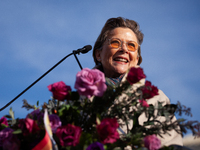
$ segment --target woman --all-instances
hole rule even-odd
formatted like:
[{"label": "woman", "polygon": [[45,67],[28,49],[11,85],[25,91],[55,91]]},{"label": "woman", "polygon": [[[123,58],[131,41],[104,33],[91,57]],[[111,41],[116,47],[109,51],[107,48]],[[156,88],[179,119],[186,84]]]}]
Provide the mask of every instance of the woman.
[{"label": "woman", "polygon": [[[142,61],[140,44],[141,46],[143,39],[143,34],[139,29],[139,25],[135,21],[122,18],[118,17],[119,18],[112,18],[107,21],[104,26],[100,34],[95,43],[93,51],[93,56],[96,66],[94,67],[104,72],[105,76],[109,78],[113,82],[108,83],[116,84],[124,80],[127,72],[129,68],[134,67],[139,67]],[[182,138],[180,134],[173,130],[170,131],[171,136],[169,135],[163,135],[163,139],[159,136],[157,137],[161,140],[162,146],[177,145],[182,145]],[[171,103],[166,96],[160,89],[159,91],[159,95],[152,98],[148,100],[149,105],[150,104],[156,105],[158,101],[163,103],[163,105]],[[145,115],[140,115],[139,121],[141,125],[146,119]],[[163,121],[166,119],[160,116],[159,121]],[[122,132],[126,132],[127,128],[122,128]],[[177,120],[174,116],[173,121]],[[133,125],[130,121],[130,127]]]}]

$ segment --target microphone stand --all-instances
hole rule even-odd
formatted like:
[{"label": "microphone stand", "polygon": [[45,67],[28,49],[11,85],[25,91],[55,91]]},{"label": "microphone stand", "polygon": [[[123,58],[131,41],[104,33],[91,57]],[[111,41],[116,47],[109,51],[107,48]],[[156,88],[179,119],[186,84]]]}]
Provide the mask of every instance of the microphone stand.
[{"label": "microphone stand", "polygon": [[[81,70],[83,69],[76,55],[77,51],[74,50],[73,52],[74,56],[78,63]],[[78,54],[79,54],[79,53],[78,52]]]},{"label": "microphone stand", "polygon": [[35,81],[24,90],[13,99],[3,107],[0,109],[1,112],[3,110],[10,105],[12,103],[23,94],[34,85],[45,76],[56,67],[68,57],[72,55],[73,53],[75,57],[79,65],[79,66],[81,69],[82,71],[82,67],[77,57],[76,58],[77,51],[79,55],[80,53],[78,51],[74,50],[74,51],[66,56],[62,59],[60,61],[47,71]]}]

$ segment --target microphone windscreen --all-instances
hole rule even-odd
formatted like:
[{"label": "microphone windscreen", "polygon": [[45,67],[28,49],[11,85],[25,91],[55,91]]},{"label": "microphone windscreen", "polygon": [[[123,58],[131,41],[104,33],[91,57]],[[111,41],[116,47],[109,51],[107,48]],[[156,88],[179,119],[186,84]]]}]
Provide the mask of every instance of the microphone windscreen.
[{"label": "microphone windscreen", "polygon": [[80,52],[84,54],[85,53],[86,53],[92,49],[92,46],[91,45],[88,45],[84,46],[82,51]]},{"label": "microphone windscreen", "polygon": [[88,50],[91,50],[92,48],[92,46],[91,45],[87,45],[84,47]]}]

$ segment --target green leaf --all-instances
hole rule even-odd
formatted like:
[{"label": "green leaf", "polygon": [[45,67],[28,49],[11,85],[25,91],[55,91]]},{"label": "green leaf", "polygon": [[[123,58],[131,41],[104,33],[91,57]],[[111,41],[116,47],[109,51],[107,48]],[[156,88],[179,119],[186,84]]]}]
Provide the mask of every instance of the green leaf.
[{"label": "green leaf", "polygon": [[182,118],[177,119],[178,122],[183,122],[187,120],[183,118]]},{"label": "green leaf", "polygon": [[107,145],[104,145],[104,149],[107,150]]},{"label": "green leaf", "polygon": [[96,119],[97,124],[98,126],[101,122],[99,118],[97,116]]},{"label": "green leaf", "polygon": [[68,146],[64,149],[69,150],[72,148],[69,146]]},{"label": "green leaf", "polygon": [[149,150],[145,147],[141,147],[136,150]]},{"label": "green leaf", "polygon": [[8,126],[4,124],[1,124],[1,129],[7,128]]},{"label": "green leaf", "polygon": [[18,134],[22,133],[22,130],[20,129],[16,129],[18,130],[13,131],[13,134]]},{"label": "green leaf", "polygon": [[123,150],[119,147],[117,147],[112,150]]},{"label": "green leaf", "polygon": [[14,120],[14,113],[12,109],[12,106],[9,111],[10,117],[11,115],[12,120]]},{"label": "green leaf", "polygon": [[11,125],[17,124],[16,123],[16,119],[12,119],[14,120],[11,120]]},{"label": "green leaf", "polygon": [[37,101],[37,106],[39,106],[39,101]]},{"label": "green leaf", "polygon": [[146,121],[148,122],[144,122],[144,126],[153,125],[154,125],[154,121]]},{"label": "green leaf", "polygon": [[177,105],[173,104],[166,104],[164,107],[169,113],[173,115],[175,112],[177,108]]},{"label": "green leaf", "polygon": [[58,111],[58,116],[62,116],[65,110],[69,110],[70,106],[71,105],[63,105]]}]

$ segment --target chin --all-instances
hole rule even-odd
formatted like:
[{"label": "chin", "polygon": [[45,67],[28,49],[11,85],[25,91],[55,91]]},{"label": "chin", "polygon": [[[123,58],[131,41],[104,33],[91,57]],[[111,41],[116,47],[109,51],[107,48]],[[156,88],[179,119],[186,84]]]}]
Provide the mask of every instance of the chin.
[{"label": "chin", "polygon": [[126,71],[130,68],[128,67],[119,67],[121,68],[116,68],[115,71],[120,74],[122,74],[126,73]]},{"label": "chin", "polygon": [[125,74],[128,69],[126,70],[116,70],[115,72],[116,76],[121,76],[119,75]]},{"label": "chin", "polygon": [[114,77],[119,77],[121,75],[126,73],[126,71],[130,68],[126,67],[118,66],[119,67],[113,66],[109,68],[107,68],[107,72],[104,70],[106,74],[107,77],[116,78]]}]

